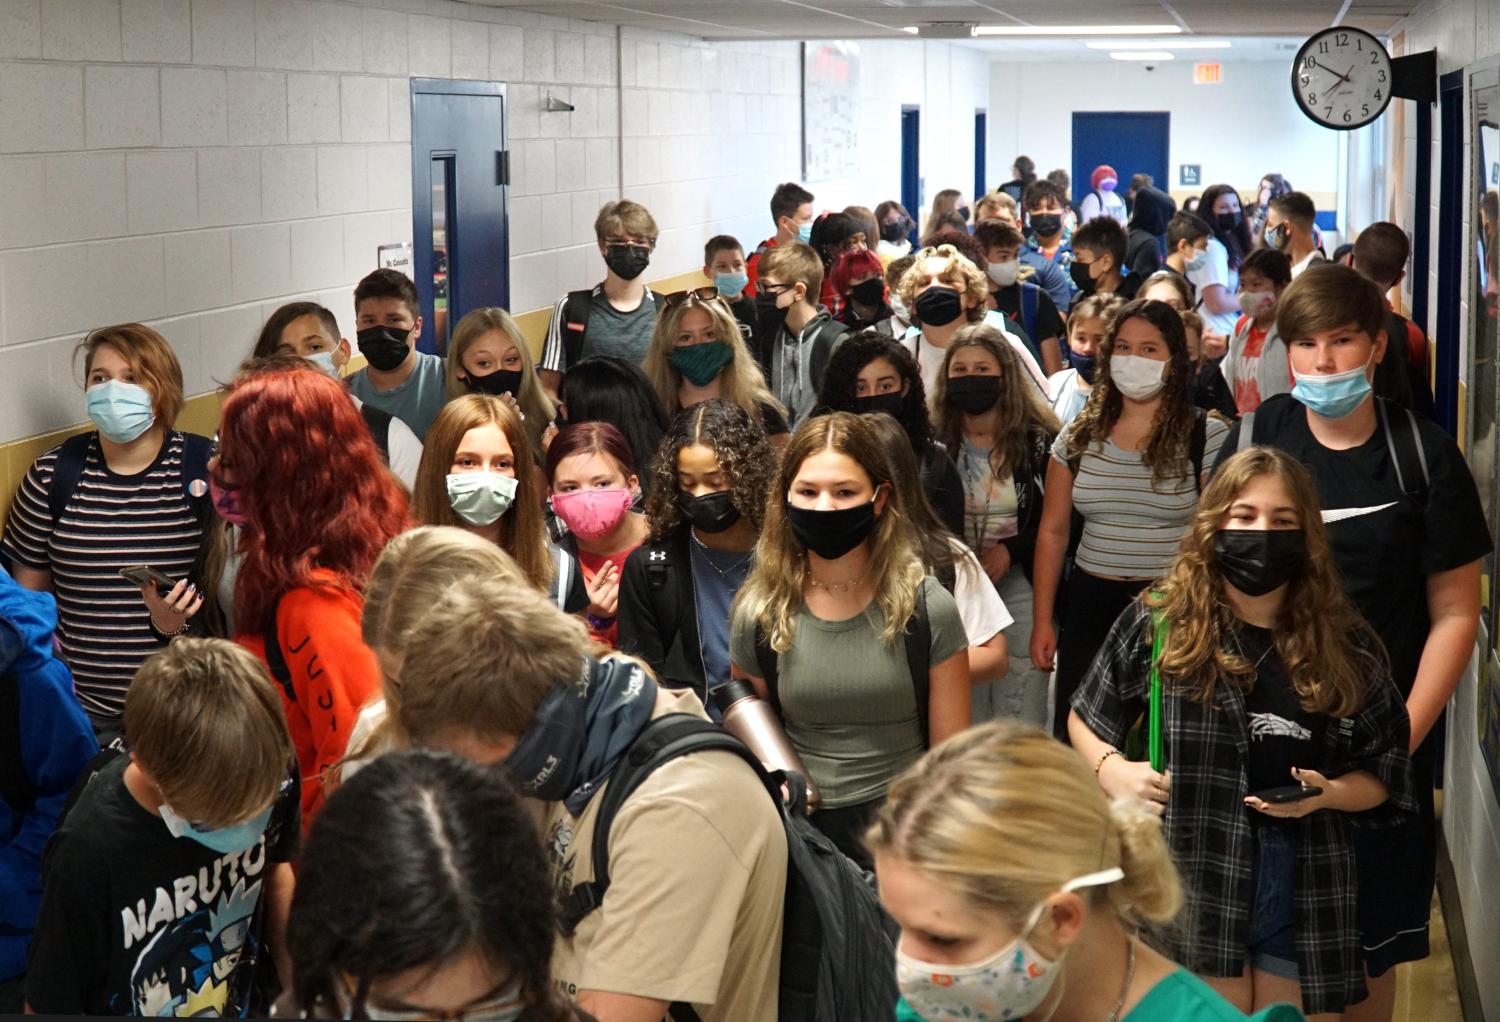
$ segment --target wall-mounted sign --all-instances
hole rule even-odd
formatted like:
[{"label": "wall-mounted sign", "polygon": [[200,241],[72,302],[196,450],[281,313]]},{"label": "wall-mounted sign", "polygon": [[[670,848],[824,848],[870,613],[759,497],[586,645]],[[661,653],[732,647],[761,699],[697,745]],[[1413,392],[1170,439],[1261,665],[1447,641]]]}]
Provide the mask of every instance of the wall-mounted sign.
[{"label": "wall-mounted sign", "polygon": [[1195,63],[1193,74],[1193,80],[1195,84],[1220,84],[1222,75],[1222,65],[1218,63]]},{"label": "wall-mounted sign", "polygon": [[1181,164],[1179,174],[1179,183],[1183,186],[1197,186],[1201,184],[1201,165],[1191,164]]},{"label": "wall-mounted sign", "polygon": [[411,243],[406,242],[383,245],[378,247],[378,268],[384,268],[395,269],[409,276],[413,274],[413,256]]}]

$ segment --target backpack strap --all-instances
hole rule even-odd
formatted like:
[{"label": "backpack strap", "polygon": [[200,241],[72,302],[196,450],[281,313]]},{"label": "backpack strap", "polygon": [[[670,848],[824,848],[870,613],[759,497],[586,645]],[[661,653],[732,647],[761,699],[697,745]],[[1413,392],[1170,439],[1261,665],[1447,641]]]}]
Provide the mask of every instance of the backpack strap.
[{"label": "backpack strap", "polygon": [[[1405,496],[1424,502],[1430,482],[1429,470],[1422,446],[1415,417],[1411,411],[1394,403],[1377,398],[1377,412],[1400,487]],[[1395,419],[1394,429],[1392,423],[1393,414]]]},{"label": "backpack strap", "polygon": [[214,513],[208,486],[208,464],[213,452],[213,443],[209,438],[196,434],[184,433],[180,459],[182,484],[185,500],[201,526],[206,526],[212,519]]},{"label": "backpack strap", "polygon": [[1036,323],[1038,313],[1040,289],[1037,285],[1021,282],[1021,308],[1022,324],[1035,345],[1039,347],[1041,339],[1037,336]]},{"label": "backpack strap", "polygon": [[56,456],[48,493],[48,505],[54,527],[70,500],[81,478],[88,449],[97,433],[89,432],[70,437],[61,444]]},{"label": "backpack strap", "polygon": [[820,389],[826,369],[832,354],[850,331],[845,324],[831,318],[818,327],[811,341],[809,360],[810,377],[814,387]]},{"label": "backpack strap", "polygon": [[564,348],[564,368],[570,367],[580,360],[592,304],[593,288],[569,292],[564,302],[562,310],[563,321],[561,335]]},{"label": "backpack strap", "polygon": [[1254,426],[1256,413],[1252,410],[1244,414],[1240,419],[1236,453],[1244,452],[1254,445]]},{"label": "backpack strap", "polygon": [[754,639],[757,662],[762,679],[766,685],[768,700],[779,719],[783,716],[778,689],[779,655],[772,647],[758,619],[754,631]]},{"label": "backpack strap", "polygon": [[360,412],[377,446],[385,458],[389,462],[389,438],[392,413],[376,407],[371,403],[366,401],[361,403]]},{"label": "backpack strap", "polygon": [[907,663],[912,679],[918,719],[924,747],[929,744],[931,642],[932,632],[924,584],[919,586],[912,615],[908,622],[903,636]]},{"label": "backpack strap", "polygon": [[279,685],[290,702],[297,702],[290,669],[282,650],[277,619],[279,601],[273,610],[269,624],[262,633],[265,655],[270,675]]},{"label": "backpack strap", "polygon": [[1148,759],[1153,770],[1160,772],[1164,767],[1163,693],[1159,667],[1161,656],[1169,629],[1164,613],[1154,606],[1151,610],[1152,644],[1148,714]]},{"label": "backpack strap", "polygon": [[572,584],[572,580],[575,567],[575,557],[560,543],[554,546],[557,557],[557,588],[555,594],[554,601],[559,608],[565,611]]},{"label": "backpack strap", "polygon": [[[37,789],[25,766],[21,749],[20,704],[20,677],[12,673],[0,674],[0,797],[10,808],[13,817],[19,818],[30,812],[35,804]],[[0,838],[9,839],[11,835],[0,833]]]}]

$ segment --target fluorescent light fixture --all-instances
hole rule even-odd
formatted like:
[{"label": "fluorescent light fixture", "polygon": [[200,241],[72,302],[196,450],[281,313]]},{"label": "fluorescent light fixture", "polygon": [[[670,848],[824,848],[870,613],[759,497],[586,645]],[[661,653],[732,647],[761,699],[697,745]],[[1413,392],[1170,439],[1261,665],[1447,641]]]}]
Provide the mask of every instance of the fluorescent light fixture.
[{"label": "fluorescent light fixture", "polygon": [[1118,51],[1109,53],[1110,59],[1126,61],[1166,61],[1174,59],[1173,53],[1163,51]]},{"label": "fluorescent light fixture", "polygon": [[908,26],[901,28],[902,32],[912,35],[918,35],[920,31],[919,26]]},{"label": "fluorescent light fixture", "polygon": [[1037,26],[1033,25],[977,26],[974,31],[975,36],[1065,36],[1160,35],[1175,35],[1182,32],[1181,26],[1174,24],[1156,24],[1152,25],[1061,25]]},{"label": "fluorescent light fixture", "polygon": [[1087,48],[1098,50],[1126,50],[1149,49],[1194,50],[1223,49],[1232,48],[1229,41],[1152,40],[1144,42],[1114,41],[1091,41],[1086,43]]}]

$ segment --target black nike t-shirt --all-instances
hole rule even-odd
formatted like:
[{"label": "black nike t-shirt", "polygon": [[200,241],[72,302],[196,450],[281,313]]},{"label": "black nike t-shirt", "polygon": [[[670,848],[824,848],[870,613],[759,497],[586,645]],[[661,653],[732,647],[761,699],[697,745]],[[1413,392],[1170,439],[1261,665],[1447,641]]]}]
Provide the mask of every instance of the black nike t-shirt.
[{"label": "black nike t-shirt", "polygon": [[[1279,655],[1274,648],[1274,638],[1270,630],[1239,622],[1229,639],[1235,650],[1257,669],[1253,687],[1244,695],[1249,732],[1246,768],[1249,793],[1298,784],[1291,772],[1292,767],[1313,768],[1317,766],[1327,720],[1324,715],[1310,712],[1303,708]],[[1275,818],[1252,810],[1250,817],[1253,823],[1262,824]]]},{"label": "black nike t-shirt", "polygon": [[[1455,442],[1434,423],[1419,418],[1416,426],[1430,477],[1425,496],[1404,495],[1384,432],[1379,429],[1361,446],[1341,451],[1327,449],[1311,434],[1305,406],[1287,394],[1266,399],[1256,411],[1253,432],[1256,443],[1277,447],[1296,458],[1310,471],[1317,487],[1329,540],[1348,595],[1382,639],[1391,658],[1393,677],[1404,698],[1409,695],[1430,627],[1426,588],[1428,576],[1464,566],[1486,555],[1493,547],[1474,480]],[[1234,424],[1220,451],[1215,469],[1238,450],[1242,422]],[[1404,428],[1395,420],[1407,413],[1388,404],[1393,429]]]}]

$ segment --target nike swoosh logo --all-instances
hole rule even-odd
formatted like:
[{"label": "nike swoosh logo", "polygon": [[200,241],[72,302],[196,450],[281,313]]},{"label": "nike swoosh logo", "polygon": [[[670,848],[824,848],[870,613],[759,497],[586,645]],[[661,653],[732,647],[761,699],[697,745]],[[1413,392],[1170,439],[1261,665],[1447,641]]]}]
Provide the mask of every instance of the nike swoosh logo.
[{"label": "nike swoosh logo", "polygon": [[1393,501],[1385,504],[1365,507],[1323,510],[1321,515],[1324,523],[1329,524],[1360,516],[1372,514],[1396,506],[1397,502]]}]

